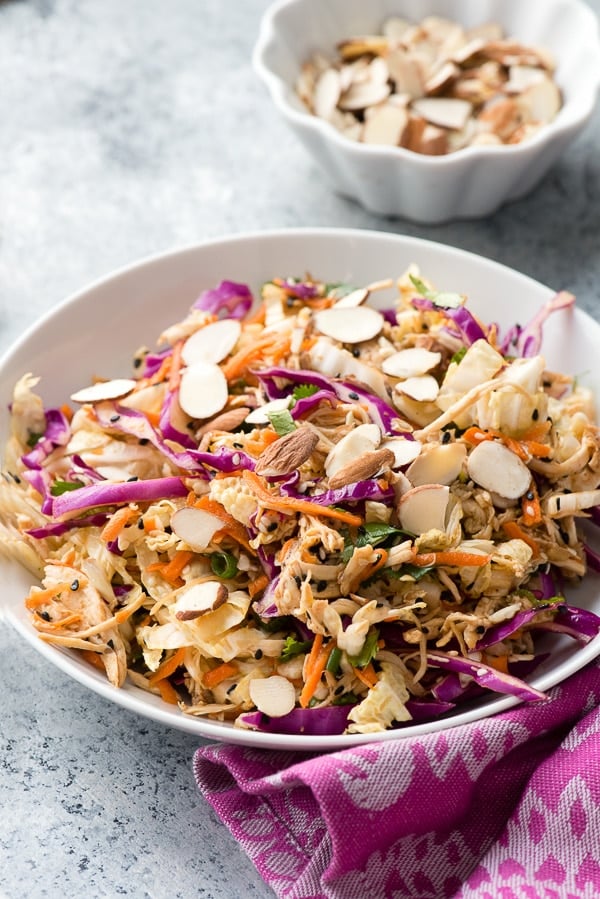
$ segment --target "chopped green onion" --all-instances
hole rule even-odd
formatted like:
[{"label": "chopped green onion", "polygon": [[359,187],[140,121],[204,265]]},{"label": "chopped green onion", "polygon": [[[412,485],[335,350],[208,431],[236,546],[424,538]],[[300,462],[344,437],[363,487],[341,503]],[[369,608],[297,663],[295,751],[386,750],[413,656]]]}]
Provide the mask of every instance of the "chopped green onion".
[{"label": "chopped green onion", "polygon": [[236,576],[238,572],[238,567],[236,558],[232,554],[225,552],[215,552],[210,555],[210,563],[213,573],[219,577],[225,579],[230,579]]},{"label": "chopped green onion", "polygon": [[289,411],[286,409],[284,410],[268,412],[267,415],[275,431],[279,436],[283,436],[294,431],[296,429],[296,425]]},{"label": "chopped green onion", "polygon": [[368,634],[366,638],[360,653],[354,656],[348,655],[348,660],[354,667],[363,668],[367,666],[377,653],[378,649],[378,645],[379,633],[377,628],[373,628]]},{"label": "chopped green onion", "polygon": [[326,670],[334,675],[335,675],[339,672],[342,652],[338,647],[334,647],[334,648],[330,654],[326,666]]}]

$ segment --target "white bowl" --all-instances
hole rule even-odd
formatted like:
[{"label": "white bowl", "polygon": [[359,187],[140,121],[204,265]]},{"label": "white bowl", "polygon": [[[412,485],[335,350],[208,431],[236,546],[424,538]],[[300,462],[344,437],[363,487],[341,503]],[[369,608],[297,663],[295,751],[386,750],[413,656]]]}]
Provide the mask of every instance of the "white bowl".
[{"label": "white bowl", "polygon": [[[277,108],[341,194],[354,198],[370,211],[382,215],[402,216],[428,225],[452,219],[484,217],[506,202],[526,195],[541,179],[587,122],[595,105],[600,79],[600,40],[596,15],[580,0],[368,0],[280,0],[266,11],[254,55],[254,68],[267,85]],[[445,156],[425,156],[400,148],[360,144],[343,136],[329,123],[310,114],[296,95],[294,85],[303,63],[317,50],[334,59],[336,42],[353,35],[376,33],[388,16],[397,15],[416,22],[429,14],[442,15],[469,28],[491,20],[500,23],[508,36],[516,36],[521,42],[548,48],[557,60],[556,81],[563,94],[564,104],[554,121],[521,145],[470,147]]]},{"label": "white bowl", "polygon": [[[39,388],[47,406],[59,405],[94,374],[117,377],[130,374],[132,353],[141,345],[153,346],[157,335],[171,323],[183,317],[200,291],[225,279],[247,282],[256,293],[261,284],[274,276],[302,275],[306,270],[322,280],[361,284],[399,275],[413,261],[439,288],[468,294],[472,310],[485,321],[497,321],[503,331],[517,320],[525,323],[552,295],[552,290],[501,265],[463,251],[414,238],[364,231],[316,229],[253,234],[215,241],[142,261],[107,277],[65,301],[28,330],[0,362],[0,447],[4,445],[8,429],[8,407],[15,381],[28,370],[42,377]],[[31,576],[17,564],[0,557],[0,613],[35,649],[67,675],[112,702],[158,722],[211,740],[282,749],[329,750],[375,740],[393,740],[437,731],[479,719],[516,705],[515,697],[492,695],[446,718],[382,733],[333,736],[296,736],[269,734],[238,729],[228,724],[186,716],[175,707],[130,684],[118,690],[76,654],[40,641],[22,601],[29,591]],[[600,326],[580,309],[552,316],[544,326],[544,351],[550,368],[576,374],[600,397],[600,372],[596,364]],[[542,648],[550,654],[529,680],[539,690],[547,690],[592,660],[600,651],[600,635],[584,646],[569,638],[554,634]],[[570,601],[600,614],[600,583],[592,574],[567,592]],[[48,703],[62,701],[60,696],[48,696]]]}]

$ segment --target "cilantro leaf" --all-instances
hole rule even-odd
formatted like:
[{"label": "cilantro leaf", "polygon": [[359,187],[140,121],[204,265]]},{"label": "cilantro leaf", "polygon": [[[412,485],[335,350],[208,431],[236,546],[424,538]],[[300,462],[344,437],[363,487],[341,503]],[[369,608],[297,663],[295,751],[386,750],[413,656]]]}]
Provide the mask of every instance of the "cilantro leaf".
[{"label": "cilantro leaf", "polygon": [[295,636],[292,635],[287,637],[280,657],[282,661],[287,661],[302,653],[309,651],[312,645],[311,641],[304,642],[298,641]]},{"label": "cilantro leaf", "polygon": [[351,540],[349,536],[346,538],[345,547],[342,553],[342,561],[347,562],[351,557],[355,547],[359,548],[368,545],[375,547],[384,543],[393,537],[400,536],[408,536],[402,530],[384,523],[376,522],[372,522],[361,526],[358,530],[354,541]]},{"label": "cilantro leaf", "polygon": [[307,384],[297,384],[293,389],[292,393],[295,400],[297,401],[300,399],[312,396],[317,392],[319,388],[315,385]]},{"label": "cilantro leaf", "polygon": [[42,433],[30,432],[30,433],[27,439],[27,447],[34,448],[39,441],[45,435]]}]

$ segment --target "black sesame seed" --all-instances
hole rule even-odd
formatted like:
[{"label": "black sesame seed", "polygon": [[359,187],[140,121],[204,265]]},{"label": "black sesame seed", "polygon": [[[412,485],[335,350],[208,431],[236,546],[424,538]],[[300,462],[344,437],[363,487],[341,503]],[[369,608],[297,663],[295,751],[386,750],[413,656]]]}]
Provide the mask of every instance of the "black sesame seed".
[{"label": "black sesame seed", "polygon": [[533,410],[532,415],[532,420],[537,421],[539,417],[539,411],[537,408]]},{"label": "black sesame seed", "polygon": [[275,531],[278,527],[278,523],[276,522],[270,522],[267,527],[267,531],[271,533]]},{"label": "black sesame seed", "polygon": [[236,442],[234,443],[233,444],[233,448],[238,449],[243,449],[243,444],[241,444]]},{"label": "black sesame seed", "polygon": [[21,484],[21,479],[18,475],[14,474],[11,475],[16,484]]},{"label": "black sesame seed", "polygon": [[78,590],[80,585],[78,579],[74,579],[70,585],[70,589],[74,592]]},{"label": "black sesame seed", "polygon": [[533,491],[528,491],[526,495],[526,499],[529,501],[533,501],[534,499],[534,495]]},{"label": "black sesame seed", "polygon": [[237,688],[237,684],[233,683],[230,687],[228,687],[226,691],[227,695],[229,695]]},{"label": "black sesame seed", "polygon": [[120,418],[121,417],[119,414],[115,414],[111,416],[109,420],[112,423],[117,422]]},{"label": "black sesame seed", "polygon": [[560,511],[561,507],[561,498],[559,497],[557,497],[556,505],[557,511]]},{"label": "black sesame seed", "polygon": [[359,400],[359,395],[355,392],[350,392],[348,395],[350,399],[355,401]]},{"label": "black sesame seed", "polygon": [[443,433],[442,440],[442,444],[446,444],[450,442],[451,440],[451,434],[448,430]]},{"label": "black sesame seed", "polygon": [[345,690],[345,689],[344,685],[340,685],[334,690],[334,695],[337,696],[341,695]]},{"label": "black sesame seed", "polygon": [[319,544],[315,544],[311,546],[310,546],[308,550],[311,554],[315,555],[319,555],[320,548],[321,548]]},{"label": "black sesame seed", "polygon": [[295,576],[294,579],[296,585],[300,590],[302,583],[302,578],[299,576]]},{"label": "black sesame seed", "polygon": [[50,614],[46,611],[37,611],[38,616],[42,618],[44,620],[48,622],[52,620]]},{"label": "black sesame seed", "polygon": [[129,478],[128,477],[127,482],[134,482],[139,480],[138,476],[133,476]]},{"label": "black sesame seed", "polygon": [[139,445],[144,446],[145,446],[149,443],[149,439],[147,438],[140,438],[139,441]]},{"label": "black sesame seed", "polygon": [[114,643],[112,639],[110,639],[107,641],[107,645],[111,648],[110,649],[114,650]]},{"label": "black sesame seed", "polygon": [[138,368],[141,366],[142,362],[141,358],[137,357],[133,360],[133,367],[137,369]]},{"label": "black sesame seed", "polygon": [[138,529],[143,530],[144,528],[144,523],[143,518],[140,518],[137,523],[137,525]]},{"label": "black sesame seed", "polygon": [[263,658],[263,652],[260,648],[255,651],[254,656],[255,660],[259,660]]},{"label": "black sesame seed", "polygon": [[476,633],[481,634],[483,634],[485,631],[485,626],[481,625],[480,625],[475,628]]},{"label": "black sesame seed", "polygon": [[324,591],[327,587],[327,581],[323,580],[319,580],[316,584],[316,592],[320,592]]},{"label": "black sesame seed", "polygon": [[356,358],[360,357],[360,349],[359,349],[355,347],[352,351],[352,355]]}]

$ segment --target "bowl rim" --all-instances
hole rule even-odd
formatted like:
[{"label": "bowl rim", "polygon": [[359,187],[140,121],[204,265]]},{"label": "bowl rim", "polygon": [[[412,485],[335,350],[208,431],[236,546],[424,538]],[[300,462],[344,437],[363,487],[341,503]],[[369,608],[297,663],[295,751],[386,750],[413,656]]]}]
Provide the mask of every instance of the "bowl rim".
[{"label": "bowl rim", "polygon": [[591,41],[595,42],[597,49],[595,75],[586,96],[582,95],[578,98],[579,111],[575,110],[570,120],[563,123],[555,119],[542,128],[526,141],[519,144],[494,146],[468,146],[454,152],[438,156],[425,155],[402,147],[368,144],[350,140],[328,122],[307,111],[294,108],[286,96],[293,91],[293,86],[266,62],[268,51],[277,38],[277,23],[289,8],[307,3],[312,0],[276,0],[265,11],[261,19],[259,32],[252,54],[252,65],[255,72],[265,84],[275,105],[284,116],[302,130],[313,131],[325,141],[330,141],[343,152],[377,160],[400,160],[427,168],[455,168],[470,160],[478,158],[497,159],[525,158],[536,155],[542,147],[563,136],[567,136],[583,128],[593,114],[600,92],[600,19],[588,5],[579,0],[564,0],[590,21],[586,33]]}]

